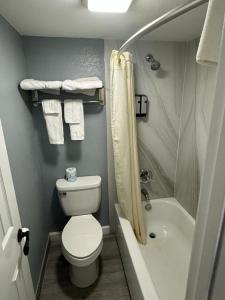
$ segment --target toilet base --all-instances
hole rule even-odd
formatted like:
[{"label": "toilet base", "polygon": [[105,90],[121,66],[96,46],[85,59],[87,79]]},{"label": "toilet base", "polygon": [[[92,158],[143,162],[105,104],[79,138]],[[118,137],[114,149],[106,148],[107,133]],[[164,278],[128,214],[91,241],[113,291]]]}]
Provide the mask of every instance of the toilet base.
[{"label": "toilet base", "polygon": [[78,267],[70,264],[70,278],[72,283],[78,287],[83,288],[87,287],[91,285],[97,280],[99,272],[99,258],[98,258],[92,263],[84,267]]}]

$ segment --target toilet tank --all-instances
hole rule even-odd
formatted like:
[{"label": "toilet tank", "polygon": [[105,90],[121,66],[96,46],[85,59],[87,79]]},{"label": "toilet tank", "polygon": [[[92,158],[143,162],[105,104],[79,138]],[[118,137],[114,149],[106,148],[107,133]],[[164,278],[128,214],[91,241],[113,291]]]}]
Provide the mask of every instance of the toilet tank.
[{"label": "toilet tank", "polygon": [[100,204],[101,194],[101,176],[85,176],[83,177],[77,177],[77,180],[74,182],[69,182],[64,179],[58,179],[56,182],[56,186],[58,193],[59,199],[65,215],[71,216],[95,213],[98,209]]}]

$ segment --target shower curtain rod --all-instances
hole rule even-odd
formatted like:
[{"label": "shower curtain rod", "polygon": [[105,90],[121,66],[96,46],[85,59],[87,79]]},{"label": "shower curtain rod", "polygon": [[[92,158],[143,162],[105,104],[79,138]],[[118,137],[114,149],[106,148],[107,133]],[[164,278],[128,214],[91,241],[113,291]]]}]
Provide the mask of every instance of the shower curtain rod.
[{"label": "shower curtain rod", "polygon": [[208,2],[210,0],[194,0],[196,1],[189,2],[185,4],[180,5],[173,9],[167,12],[155,20],[149,23],[143,27],[134,34],[121,46],[119,50],[119,55],[134,43],[146,34],[151,32],[163,25],[176,18],[181,15],[182,15],[191,10],[203,4]]}]

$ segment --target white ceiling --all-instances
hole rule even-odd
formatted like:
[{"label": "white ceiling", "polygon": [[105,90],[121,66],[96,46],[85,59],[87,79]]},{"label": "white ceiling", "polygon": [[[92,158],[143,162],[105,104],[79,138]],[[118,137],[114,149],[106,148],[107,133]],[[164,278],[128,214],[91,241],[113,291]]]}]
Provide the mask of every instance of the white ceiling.
[{"label": "white ceiling", "polygon": [[[126,14],[109,14],[88,12],[88,9],[81,4],[81,0],[0,0],[0,12],[5,19],[22,35],[57,37],[75,37],[92,38],[115,39],[124,40],[144,25],[148,23],[170,9],[178,5],[188,1],[182,0],[134,0],[129,10]],[[203,25],[206,9],[206,5],[204,5],[171,22],[145,37],[144,39],[181,41],[193,39],[200,36],[201,30]]]}]

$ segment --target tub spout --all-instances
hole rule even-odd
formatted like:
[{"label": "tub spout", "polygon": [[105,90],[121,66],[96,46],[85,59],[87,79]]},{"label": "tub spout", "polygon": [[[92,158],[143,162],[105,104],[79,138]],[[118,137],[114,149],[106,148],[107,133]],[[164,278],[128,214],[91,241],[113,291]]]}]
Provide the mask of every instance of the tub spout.
[{"label": "tub spout", "polygon": [[152,206],[150,202],[150,196],[148,191],[144,188],[143,189],[142,187],[141,192],[144,196],[144,200],[142,201],[146,201],[145,209],[149,211],[150,210],[152,209]]}]

